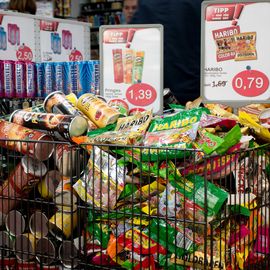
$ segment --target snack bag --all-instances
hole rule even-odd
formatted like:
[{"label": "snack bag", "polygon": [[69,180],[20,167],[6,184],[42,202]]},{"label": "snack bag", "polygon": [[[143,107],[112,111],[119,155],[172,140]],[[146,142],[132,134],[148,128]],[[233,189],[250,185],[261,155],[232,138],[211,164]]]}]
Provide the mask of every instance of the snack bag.
[{"label": "snack bag", "polygon": [[199,129],[198,132],[198,139],[197,137],[196,142],[201,149],[202,149],[204,153],[209,154],[213,153],[214,151],[222,145],[224,141],[223,139],[208,132],[202,129]]},{"label": "snack bag", "polygon": [[145,133],[152,119],[152,111],[143,111],[145,112],[140,112],[134,115],[118,119],[115,131],[124,132],[134,132]]},{"label": "snack bag", "polygon": [[88,162],[87,168],[82,179],[79,179],[73,186],[82,200],[95,205],[104,209],[112,209],[116,205],[116,201],[119,196],[123,190],[124,186],[125,172],[125,168],[118,164],[117,160],[112,156],[96,147],[95,147],[93,152],[92,152]]},{"label": "snack bag", "polygon": [[247,33],[242,33],[235,35],[234,34],[235,44],[235,53],[236,51],[235,61],[241,61],[252,60],[256,60],[257,58],[256,45],[256,32],[245,32]]},{"label": "snack bag", "polygon": [[168,116],[163,118],[161,117],[153,119],[148,130],[148,132],[153,132],[171,129],[181,128],[182,127],[199,122],[201,117],[203,113],[209,113],[209,110],[206,108],[194,108],[196,109],[189,110],[185,110],[177,113],[171,116]]}]

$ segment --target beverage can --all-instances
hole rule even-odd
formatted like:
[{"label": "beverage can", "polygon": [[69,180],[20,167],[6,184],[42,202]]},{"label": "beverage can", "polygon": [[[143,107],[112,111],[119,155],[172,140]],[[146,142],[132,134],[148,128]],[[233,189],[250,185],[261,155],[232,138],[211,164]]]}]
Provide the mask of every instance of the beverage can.
[{"label": "beverage can", "polygon": [[15,39],[16,45],[18,45],[19,47],[20,43],[20,29],[16,24],[15,26]]},{"label": "beverage can", "polygon": [[15,90],[14,79],[15,75],[14,68],[14,61],[8,61],[4,60],[3,62],[4,84],[5,97],[8,98],[15,98]]},{"label": "beverage can", "polygon": [[55,89],[56,91],[60,91],[64,92],[64,63],[58,62],[54,63],[55,74],[54,72],[55,78],[54,77],[55,82]]},{"label": "beverage can", "polygon": [[[91,74],[92,76],[91,67],[88,61],[80,61],[79,63],[75,62],[78,67],[79,82],[76,94],[78,98],[82,95],[86,93],[90,93],[91,91]],[[74,91],[71,92],[75,93]]]},{"label": "beverage can", "polygon": [[70,83],[69,74],[70,70],[69,72],[70,67],[69,62],[64,62],[62,63],[63,73],[63,87],[62,91],[63,91],[65,95],[67,95],[71,93],[70,90]]},{"label": "beverage can", "polygon": [[20,61],[15,61],[14,65],[15,67],[15,84],[16,98],[26,98],[26,67],[24,62]]},{"label": "beverage can", "polygon": [[0,60],[0,98],[4,97],[4,69],[3,62],[4,61]]},{"label": "beverage can", "polygon": [[45,80],[45,76],[44,63],[36,63],[36,72],[37,78],[36,76],[37,84],[37,97],[44,97]]},{"label": "beverage can", "polygon": [[89,63],[91,67],[92,72],[91,85],[91,90],[90,92],[94,94],[99,95],[100,93],[100,62],[97,60],[92,60],[94,61],[90,61],[90,63]]},{"label": "beverage can", "polygon": [[54,92],[55,88],[55,68],[54,63],[53,63],[48,62],[44,63],[45,81],[44,90],[44,95],[45,97]]},{"label": "beverage can", "polygon": [[70,91],[78,96],[79,93],[80,95],[80,85],[79,80],[80,82],[79,67],[79,63],[77,62],[69,62],[69,77],[70,87]]},{"label": "beverage can", "polygon": [[26,72],[25,70],[26,76],[26,98],[35,98],[36,96],[36,80],[37,80],[36,76],[36,72],[35,63],[31,62],[26,62],[25,65]]},{"label": "beverage can", "polygon": [[73,93],[69,93],[71,94],[66,95],[66,99],[69,100],[76,108],[77,102],[78,100],[76,95]]}]

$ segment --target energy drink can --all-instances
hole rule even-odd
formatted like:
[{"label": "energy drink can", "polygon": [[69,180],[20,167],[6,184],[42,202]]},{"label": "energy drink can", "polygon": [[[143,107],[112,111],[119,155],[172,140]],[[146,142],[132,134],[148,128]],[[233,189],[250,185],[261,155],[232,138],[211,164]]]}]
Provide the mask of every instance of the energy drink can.
[{"label": "energy drink can", "polygon": [[0,224],[4,224],[4,220],[9,211],[15,208],[18,203],[20,202],[20,198],[27,195],[30,191],[41,179],[45,175],[47,171],[45,164],[35,159],[26,156],[21,159],[21,161],[15,168],[0,188],[0,193],[2,197],[0,207]]},{"label": "energy drink can", "polygon": [[60,211],[71,212],[76,211],[77,209],[77,196],[76,196],[72,186],[71,179],[72,178],[64,178],[59,184],[55,192],[55,195],[54,200],[56,204],[56,206]]},{"label": "energy drink can", "polygon": [[[0,231],[0,248],[1,250],[0,255],[2,255],[2,259],[4,257],[8,257],[12,255],[14,246],[14,238],[6,231]],[[0,267],[2,262],[0,260]]]},{"label": "energy drink can", "polygon": [[[16,236],[15,243],[15,252],[17,259],[23,262],[27,262],[33,260],[35,256],[36,246],[36,238],[30,233],[25,233],[27,234],[23,234]],[[29,268],[25,268],[26,266],[23,268],[20,269],[27,269]]]},{"label": "energy drink can", "polygon": [[69,62],[69,74],[70,88],[70,92],[74,93],[77,97],[80,93],[81,95],[80,82],[79,84],[80,80],[79,67],[79,62]]},{"label": "energy drink can", "polygon": [[105,127],[110,124],[112,124],[116,122],[120,115],[118,111],[113,108],[112,108],[106,103],[94,95],[92,94],[84,94],[84,95],[80,97],[78,101],[77,106],[90,120],[100,128]]},{"label": "energy drink can", "polygon": [[36,63],[36,70],[37,78],[36,76],[37,84],[37,97],[44,97],[45,80],[45,76],[44,63]]},{"label": "energy drink can", "polygon": [[4,97],[4,70],[3,61],[0,60],[0,98]]},{"label": "energy drink can", "polygon": [[54,62],[55,74],[54,72],[55,78],[54,77],[55,83],[55,89],[56,91],[60,91],[65,92],[63,91],[64,79],[64,72],[63,68],[64,64],[60,62],[56,62],[55,64]]},{"label": "energy drink can", "polygon": [[72,177],[74,172],[75,172],[75,167],[76,165],[74,161],[76,157],[76,149],[74,149],[74,147],[67,144],[57,144],[55,150],[55,156],[54,154],[55,159],[55,163],[62,176],[68,177]]},{"label": "energy drink can", "polygon": [[[86,93],[90,93],[91,91],[91,78],[92,72],[91,74],[91,69],[90,65],[88,61],[83,61],[79,62],[74,62],[73,64],[78,66],[78,70],[79,82],[76,94],[79,97],[84,94]],[[72,92],[74,92],[73,90]],[[76,68],[77,70],[77,67]]]},{"label": "energy drink can", "polygon": [[91,93],[96,94],[94,95],[99,95],[100,93],[100,62],[97,60],[93,60],[95,61],[90,61],[91,68],[92,72],[91,87]]},{"label": "energy drink can", "polygon": [[36,96],[36,72],[35,63],[31,62],[27,62],[26,61],[25,66],[26,72],[25,70],[26,76],[26,98],[35,98]]},{"label": "energy drink can", "polygon": [[24,233],[26,226],[26,219],[22,212],[21,212],[17,210],[12,210],[6,215],[5,222],[6,230],[8,231],[10,235],[15,236],[19,235]]},{"label": "energy drink can", "polygon": [[15,67],[15,84],[16,98],[25,98],[26,96],[26,67],[24,62],[20,61],[15,61],[14,65]]},{"label": "energy drink can", "polygon": [[59,248],[59,257],[64,267],[71,269],[73,269],[77,267],[79,263],[79,251],[72,241],[63,241]]},{"label": "energy drink can", "polygon": [[[38,238],[36,245],[36,258],[39,263],[43,265],[47,266],[54,262],[56,260],[57,256],[57,243],[51,239],[49,238],[43,237],[39,239]],[[44,267],[41,268],[44,269]],[[54,269],[56,268],[51,268]]]},{"label": "energy drink can", "polygon": [[15,110],[12,114],[9,121],[29,128],[43,130],[47,131],[51,135],[60,139],[71,140],[72,137],[86,135],[88,127],[88,123],[85,117],[77,115],[77,116],[59,114],[47,113],[43,113],[27,112],[23,110]]},{"label": "energy drink can", "polygon": [[78,219],[77,212],[70,212],[72,213],[57,211],[55,215],[50,218],[49,223],[49,230],[52,235],[57,239],[61,241],[64,239],[69,239],[72,234],[73,230],[77,227]]},{"label": "energy drink can", "polygon": [[49,199],[53,198],[55,196],[55,192],[59,184],[62,180],[62,178],[60,172],[56,170],[50,170],[39,184],[38,187],[39,193],[40,193],[42,198]]},{"label": "energy drink can", "polygon": [[[23,154],[41,161],[46,160],[52,155],[54,149],[53,149],[52,138],[48,135],[39,131],[30,129],[17,124],[6,122],[8,121],[0,121],[0,139],[5,139],[0,141],[0,146],[1,146],[14,151],[17,151]],[[45,142],[30,142],[33,141],[42,141],[47,141]]]},{"label": "energy drink can", "polygon": [[47,236],[49,231],[48,226],[48,219],[46,215],[42,212],[40,210],[36,210],[31,216],[29,220],[29,227],[30,231],[34,236],[34,237],[39,239]]},{"label": "energy drink can", "polygon": [[62,90],[66,96],[67,95],[70,94],[70,84],[69,75],[69,71],[70,65],[69,67],[69,62],[64,62],[62,63],[63,73],[63,88]]},{"label": "energy drink can", "polygon": [[44,95],[45,97],[54,92],[55,88],[55,68],[54,63],[49,63],[47,62],[44,64],[45,80]]},{"label": "energy drink can", "polygon": [[3,61],[3,69],[4,83],[5,97],[8,98],[15,98],[15,93],[14,76],[14,61]]}]

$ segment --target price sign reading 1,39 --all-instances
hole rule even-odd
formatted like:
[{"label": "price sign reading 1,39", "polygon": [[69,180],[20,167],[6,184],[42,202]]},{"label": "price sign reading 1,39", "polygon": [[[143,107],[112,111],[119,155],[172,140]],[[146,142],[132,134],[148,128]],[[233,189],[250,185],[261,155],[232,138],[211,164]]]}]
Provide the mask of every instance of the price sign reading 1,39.
[{"label": "price sign reading 1,39", "polygon": [[236,92],[242,96],[247,97],[256,97],[262,94],[268,89],[269,85],[269,80],[267,76],[263,73],[259,71],[255,70],[246,70],[237,74],[233,79],[232,84],[233,88]]},{"label": "price sign reading 1,39", "polygon": [[132,104],[136,106],[146,106],[150,105],[155,101],[157,97],[157,93],[155,89],[150,85],[145,83],[137,83],[139,84],[135,84],[129,87],[126,93],[126,97],[128,101]]}]

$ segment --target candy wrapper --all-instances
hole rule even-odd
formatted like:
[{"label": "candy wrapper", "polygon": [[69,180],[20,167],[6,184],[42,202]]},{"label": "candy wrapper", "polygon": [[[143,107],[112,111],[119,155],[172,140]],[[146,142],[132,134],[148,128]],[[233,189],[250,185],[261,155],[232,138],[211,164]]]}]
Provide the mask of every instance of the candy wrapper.
[{"label": "candy wrapper", "polygon": [[128,132],[126,131],[133,132],[145,133],[152,119],[152,111],[146,111],[144,112],[140,112],[134,115],[128,117],[120,118],[118,119],[115,131],[124,132]]},{"label": "candy wrapper", "polygon": [[86,171],[83,178],[78,180],[73,186],[82,200],[87,202],[92,205],[93,204],[98,207],[102,207],[104,209],[112,209],[116,205],[116,201],[119,196],[123,190],[125,181],[125,168],[121,165],[119,165],[116,159],[112,156],[96,147],[95,147],[89,159]]},{"label": "candy wrapper", "polygon": [[184,127],[188,125],[193,124],[200,121],[201,117],[203,113],[209,113],[209,110],[205,108],[194,108],[196,109],[182,111],[176,114],[162,118],[157,118],[152,121],[148,130],[148,132],[153,132],[171,129],[174,129]]},{"label": "candy wrapper", "polygon": [[238,122],[234,119],[227,118],[214,116],[214,115],[207,114],[203,114],[200,120],[200,127],[206,128],[207,127],[212,127],[219,130],[225,131],[229,130],[234,127],[237,123]]},{"label": "candy wrapper", "polygon": [[199,148],[203,150],[203,152],[207,154],[211,154],[212,153],[224,143],[224,141],[223,139],[208,132],[202,129],[199,129],[198,132],[198,137],[196,140],[197,145],[198,143]]},{"label": "candy wrapper", "polygon": [[245,113],[247,112],[240,111],[239,114],[239,120],[241,124],[248,127],[252,130],[253,130],[256,135],[260,138],[267,142],[270,142],[270,133],[269,129],[264,127],[255,121],[250,114]]},{"label": "candy wrapper", "polygon": [[[175,253],[180,257],[186,253],[190,253],[194,251],[197,247],[199,242],[201,242],[193,231],[186,226],[185,228],[180,222],[176,224],[167,222],[162,219],[152,219],[149,226],[143,231],[152,239],[159,242],[163,246],[167,249],[170,254]],[[198,241],[197,243],[194,241]],[[158,253],[161,254],[163,253]]]},{"label": "candy wrapper", "polygon": [[238,144],[229,149],[226,156],[216,156],[208,158],[207,158],[205,162],[201,163],[197,163],[189,165],[185,164],[181,165],[178,167],[180,171],[183,176],[195,173],[199,175],[204,176],[206,175],[207,179],[220,179],[231,173],[234,169],[235,168],[239,158],[240,154],[237,152],[240,148],[240,144]]},{"label": "candy wrapper", "polygon": [[127,131],[123,132],[115,131],[109,131],[94,137],[90,137],[87,139],[87,143],[94,144],[108,144],[127,145],[140,145],[143,139],[143,134],[138,132],[133,132]]},{"label": "candy wrapper", "polygon": [[[164,216],[181,218],[191,220],[201,221],[201,222],[205,221],[205,211],[206,207],[205,202],[205,193],[207,196],[207,217],[210,222],[220,211],[222,206],[228,197],[228,193],[209,182],[205,182],[204,178],[197,175],[192,175],[185,179],[183,178],[181,182],[170,181],[167,186],[166,190],[161,194],[159,205],[159,213]],[[207,185],[205,188],[205,184]]]}]

